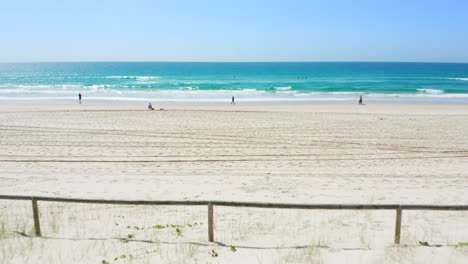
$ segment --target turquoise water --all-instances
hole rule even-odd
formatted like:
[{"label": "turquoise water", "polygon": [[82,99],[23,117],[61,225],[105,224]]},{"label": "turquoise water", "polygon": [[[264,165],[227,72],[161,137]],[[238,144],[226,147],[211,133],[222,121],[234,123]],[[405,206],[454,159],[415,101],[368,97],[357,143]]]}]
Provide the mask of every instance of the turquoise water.
[{"label": "turquoise water", "polygon": [[379,102],[391,102],[468,103],[468,64],[432,63],[289,63],[143,63],[136,62],[122,63],[106,63],[36,63],[0,64],[0,100],[27,100],[65,102],[77,99],[77,94],[82,92],[84,101],[133,102],[229,102],[232,95],[239,102],[341,102],[356,101],[361,93],[366,101]]}]

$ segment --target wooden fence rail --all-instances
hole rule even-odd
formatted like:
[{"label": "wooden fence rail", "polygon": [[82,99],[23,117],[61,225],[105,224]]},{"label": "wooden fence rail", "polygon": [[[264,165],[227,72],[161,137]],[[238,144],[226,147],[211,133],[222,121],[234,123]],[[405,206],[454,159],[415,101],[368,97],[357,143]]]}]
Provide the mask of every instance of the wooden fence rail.
[{"label": "wooden fence rail", "polygon": [[167,205],[176,206],[180,205],[189,206],[207,206],[208,212],[208,241],[214,242],[214,206],[237,207],[270,208],[288,209],[327,210],[396,210],[395,230],[394,243],[400,244],[402,218],[402,210],[424,210],[447,211],[468,211],[468,205],[420,205],[414,204],[410,205],[392,204],[304,204],[270,203],[239,202],[227,201],[178,201],[162,200],[158,201],[138,200],[116,200],[94,199],[67,198],[55,197],[32,196],[0,195],[0,200],[30,200],[32,204],[34,223],[34,227],[36,236],[41,236],[40,219],[38,201],[52,202],[73,203],[128,205]]}]

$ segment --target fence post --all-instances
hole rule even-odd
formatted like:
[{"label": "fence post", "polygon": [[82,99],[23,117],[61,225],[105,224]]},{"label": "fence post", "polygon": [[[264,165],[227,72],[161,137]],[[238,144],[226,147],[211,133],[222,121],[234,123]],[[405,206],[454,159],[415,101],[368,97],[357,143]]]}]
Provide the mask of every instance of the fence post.
[{"label": "fence post", "polygon": [[213,242],[214,240],[214,231],[213,214],[213,205],[210,201],[208,204],[208,238],[209,242]]},{"label": "fence post", "polygon": [[396,219],[395,230],[395,234],[394,243],[396,244],[400,244],[401,228],[402,215],[402,211],[401,206],[399,206],[396,211]]},{"label": "fence post", "polygon": [[32,201],[33,217],[34,221],[35,235],[39,237],[41,236],[40,222],[39,217],[39,211],[38,207],[37,200],[36,198],[32,197]]}]

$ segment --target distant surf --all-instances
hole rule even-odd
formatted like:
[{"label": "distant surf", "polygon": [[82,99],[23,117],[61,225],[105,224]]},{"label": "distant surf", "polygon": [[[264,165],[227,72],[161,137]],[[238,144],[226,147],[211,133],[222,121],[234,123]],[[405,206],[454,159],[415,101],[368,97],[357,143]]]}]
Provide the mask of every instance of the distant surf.
[{"label": "distant surf", "polygon": [[125,79],[142,80],[155,80],[161,78],[157,76],[107,76],[104,78],[115,79]]},{"label": "distant surf", "polygon": [[0,64],[0,100],[9,100],[67,101],[76,99],[78,93],[82,93],[84,101],[111,101],[120,102],[135,101],[200,102],[228,102],[234,95],[237,102],[327,102],[355,102],[361,94],[367,101],[401,103],[411,102],[432,103],[468,103],[468,64],[430,63],[48,63],[34,64],[24,63],[22,64]]},{"label": "distant surf", "polygon": [[430,94],[440,94],[444,93],[444,90],[436,89],[417,89],[418,92]]}]

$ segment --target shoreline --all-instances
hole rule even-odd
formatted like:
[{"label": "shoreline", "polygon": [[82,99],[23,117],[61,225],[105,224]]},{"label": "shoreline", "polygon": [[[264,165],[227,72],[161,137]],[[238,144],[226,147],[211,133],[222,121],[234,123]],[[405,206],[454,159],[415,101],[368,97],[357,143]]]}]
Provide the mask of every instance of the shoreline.
[{"label": "shoreline", "polygon": [[[214,98],[190,98],[182,99],[153,97],[149,98],[117,97],[113,98],[95,97],[87,97],[85,94],[82,101],[88,104],[107,105],[128,105],[151,102],[162,104],[171,104],[176,105],[180,104],[201,105],[219,105],[230,104],[231,100],[231,96],[227,96],[226,99]],[[359,102],[359,92],[356,97],[350,98],[349,97],[343,98],[338,97],[334,98],[327,97],[303,98],[284,98],[280,97],[254,98],[245,98],[236,96],[236,103],[247,105],[268,105],[295,104],[299,105],[310,104],[353,104]],[[407,98],[401,97],[377,98],[367,97],[364,92],[363,97],[364,103],[373,104],[396,104],[400,105],[415,104],[421,105],[432,104],[450,105],[452,104],[459,105],[468,104],[468,94],[461,94],[467,97],[455,97],[451,98],[439,97],[421,97],[418,101],[417,97]],[[75,104],[77,101],[77,95],[76,97],[58,98],[44,98],[40,97],[36,98],[18,97],[0,97],[0,104]]]},{"label": "shoreline", "polygon": [[[360,104],[332,103],[305,103],[301,104],[281,103],[268,104],[260,103],[240,103],[233,105],[226,103],[164,103],[152,102],[156,112],[161,111],[217,111],[240,112],[300,112],[309,113],[313,112],[322,113],[373,114],[395,114],[442,115],[468,115],[468,104],[395,104],[387,103],[358,105]],[[76,101],[72,104],[56,103],[57,104],[44,103],[26,104],[0,103],[0,112],[10,111],[16,111],[20,112],[29,111],[100,111],[149,111],[146,104],[111,104],[95,103],[89,104],[85,102],[79,105]]]}]

